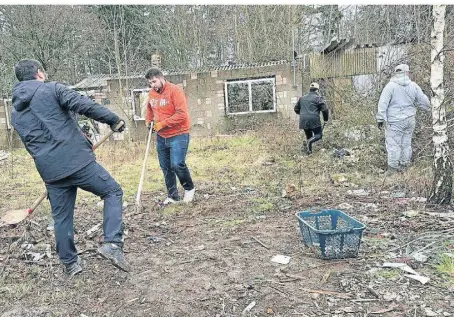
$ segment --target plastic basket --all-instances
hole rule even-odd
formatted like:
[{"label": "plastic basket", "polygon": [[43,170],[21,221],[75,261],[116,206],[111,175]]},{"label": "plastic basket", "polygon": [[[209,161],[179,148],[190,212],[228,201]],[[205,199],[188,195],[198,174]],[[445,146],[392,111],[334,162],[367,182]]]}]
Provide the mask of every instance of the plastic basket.
[{"label": "plastic basket", "polygon": [[298,219],[303,242],[305,245],[316,250],[321,258],[326,259],[336,259],[357,257],[361,241],[362,235],[365,225],[353,218],[338,210],[323,210],[319,212],[311,212],[308,210],[295,213]]}]

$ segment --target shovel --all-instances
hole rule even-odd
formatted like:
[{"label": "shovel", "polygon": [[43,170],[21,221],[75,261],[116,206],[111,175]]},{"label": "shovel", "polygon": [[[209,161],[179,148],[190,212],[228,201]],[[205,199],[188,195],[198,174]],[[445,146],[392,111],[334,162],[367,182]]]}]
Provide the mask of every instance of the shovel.
[{"label": "shovel", "polygon": [[141,194],[146,167],[146,163],[149,151],[150,146],[150,142],[152,138],[153,130],[153,122],[152,120],[147,140],[147,143],[146,150],[143,162],[142,169],[140,176],[140,179],[136,196],[135,202],[135,206],[136,212],[138,212],[142,211],[141,198]]},{"label": "shovel", "polygon": [[[33,212],[46,197],[47,195],[47,190],[45,190],[40,197],[36,199],[32,206],[30,208],[26,209],[11,210],[6,212],[0,219],[0,227],[7,226],[5,225],[10,225],[14,226],[24,220],[33,213]],[[107,140],[115,131],[110,130],[107,134],[100,139],[97,143],[93,145],[92,149],[94,150]],[[116,130],[121,127],[125,123],[121,120],[115,128]]]}]

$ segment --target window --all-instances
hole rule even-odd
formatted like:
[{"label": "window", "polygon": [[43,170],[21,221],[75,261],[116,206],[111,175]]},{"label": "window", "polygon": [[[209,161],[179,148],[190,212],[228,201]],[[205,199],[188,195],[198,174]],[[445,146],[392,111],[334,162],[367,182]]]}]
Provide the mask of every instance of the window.
[{"label": "window", "polygon": [[141,121],[145,120],[145,115],[146,105],[145,103],[148,97],[148,92],[150,89],[148,88],[144,88],[146,89],[135,89],[131,90],[131,98],[133,110],[133,117],[135,121]]},{"label": "window", "polygon": [[225,92],[226,114],[242,114],[253,113],[276,112],[275,83],[275,78],[262,78],[260,79],[254,79],[234,81],[229,81],[225,83]]}]

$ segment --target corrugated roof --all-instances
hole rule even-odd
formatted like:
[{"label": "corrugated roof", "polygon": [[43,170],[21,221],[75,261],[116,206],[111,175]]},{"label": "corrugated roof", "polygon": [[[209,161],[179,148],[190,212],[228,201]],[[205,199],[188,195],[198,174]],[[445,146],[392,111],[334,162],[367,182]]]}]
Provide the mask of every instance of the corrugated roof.
[{"label": "corrugated roof", "polygon": [[273,61],[257,63],[241,64],[236,64],[217,66],[209,66],[196,68],[192,69],[182,70],[174,70],[162,71],[166,75],[173,75],[195,73],[201,73],[215,71],[226,71],[238,69],[256,68],[263,67],[279,65],[288,63],[288,60],[281,60],[277,61]]},{"label": "corrugated roof", "polygon": [[[183,70],[163,70],[163,74],[166,76],[171,75],[181,75],[193,73],[204,73],[214,71],[226,71],[240,69],[257,68],[270,66],[281,65],[289,62],[285,60],[280,60],[278,61],[274,61],[258,63],[242,64],[234,64],[222,66],[212,66]],[[80,82],[70,87],[77,90],[93,88],[98,88],[107,86],[107,80],[124,79],[131,79],[144,78],[145,72],[143,73],[136,73],[126,76],[120,76],[113,74],[111,75],[107,74],[91,75],[84,79]]]},{"label": "corrugated roof", "polygon": [[[91,75],[85,78],[80,82],[70,87],[70,88],[78,90],[79,89],[85,89],[105,87],[107,86],[107,81],[110,80],[118,79],[119,77],[115,75],[104,74],[100,74],[98,75]],[[143,78],[145,74],[141,73],[136,73],[138,74],[134,74],[126,76],[120,76],[120,79],[130,79]]]},{"label": "corrugated roof", "polygon": [[85,78],[80,82],[70,87],[70,88],[75,89],[82,89],[97,88],[107,86],[107,82],[106,75],[92,75],[86,78]]}]

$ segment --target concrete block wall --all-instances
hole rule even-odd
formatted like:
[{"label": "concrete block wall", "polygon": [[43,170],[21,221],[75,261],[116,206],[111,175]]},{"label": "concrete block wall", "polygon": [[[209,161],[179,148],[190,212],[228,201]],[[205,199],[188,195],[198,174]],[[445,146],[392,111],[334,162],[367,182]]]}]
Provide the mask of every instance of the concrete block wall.
[{"label": "concrete block wall", "polygon": [[[296,87],[294,87],[293,76],[293,71],[290,64],[275,65],[255,68],[246,68],[226,70],[217,70],[201,73],[191,73],[186,76],[184,90],[187,98],[188,106],[192,123],[192,133],[204,135],[211,135],[225,133],[232,128],[232,121],[236,127],[247,128],[252,121],[251,117],[273,120],[297,120],[293,108],[298,99],[301,94],[301,76],[296,76]],[[226,115],[225,110],[225,82],[228,80],[268,77],[275,76],[276,92],[276,101],[277,113],[252,114],[244,115]],[[168,79],[172,81],[172,76]],[[244,124],[240,123],[245,120]]]}]

